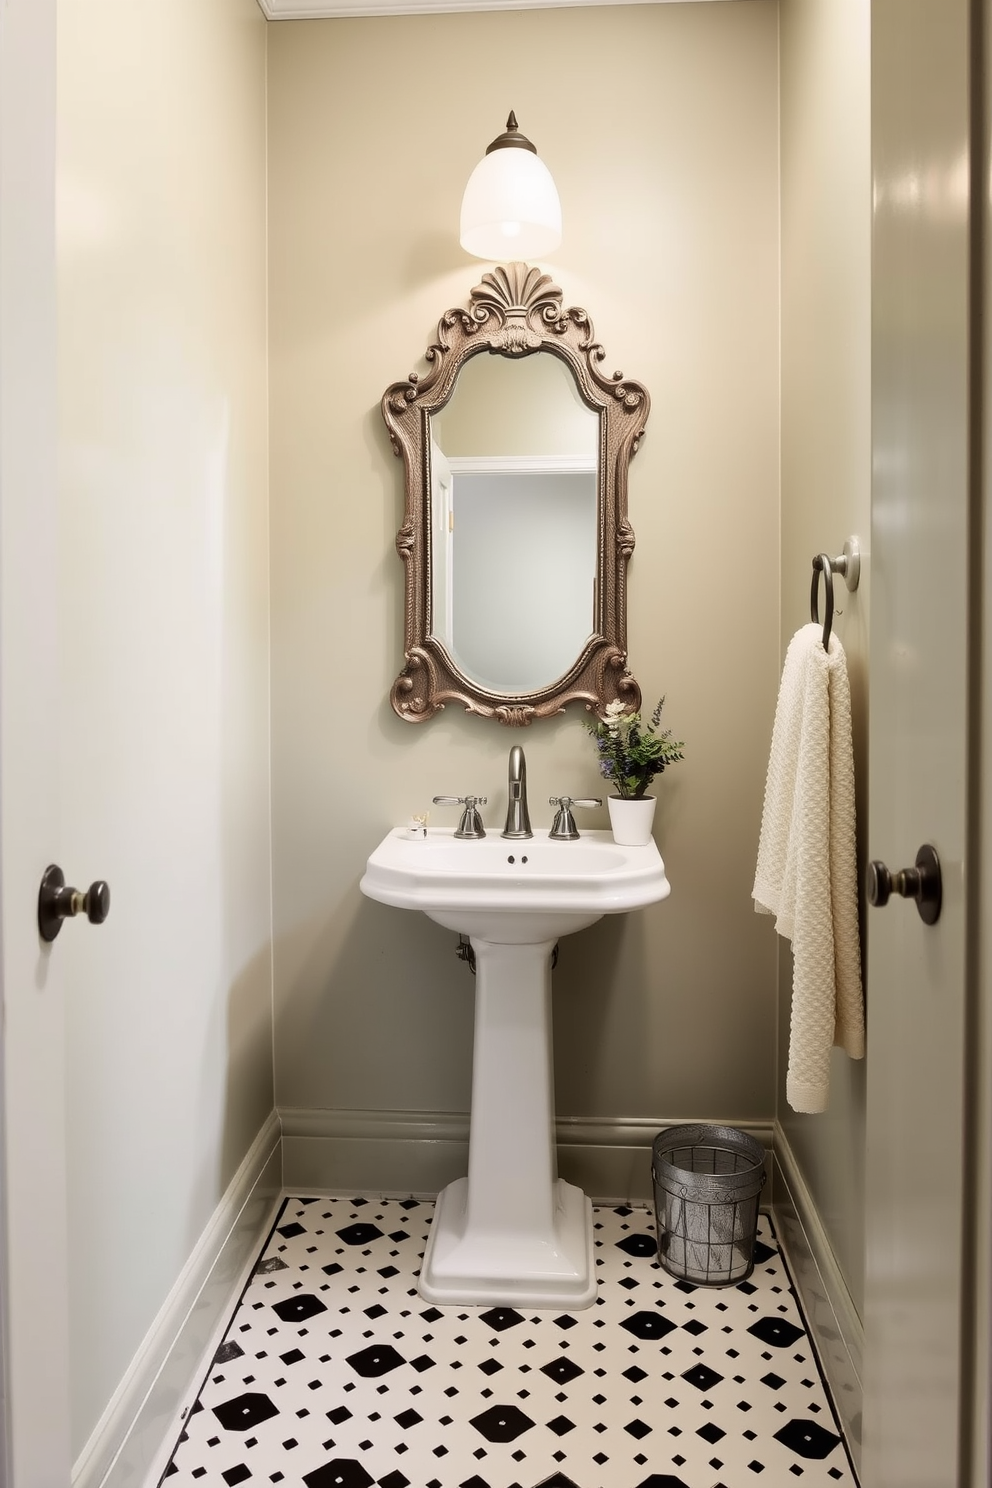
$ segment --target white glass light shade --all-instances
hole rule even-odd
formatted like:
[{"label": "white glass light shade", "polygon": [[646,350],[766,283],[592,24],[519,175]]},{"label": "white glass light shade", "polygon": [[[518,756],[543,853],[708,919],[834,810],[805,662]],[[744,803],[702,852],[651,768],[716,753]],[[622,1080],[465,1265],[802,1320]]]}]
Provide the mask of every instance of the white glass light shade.
[{"label": "white glass light shade", "polygon": [[514,146],[490,150],[472,172],[466,187],[461,208],[460,242],[464,249],[475,256],[499,262],[543,257],[558,247],[561,241],[561,207],[554,181],[543,161],[530,150]]}]

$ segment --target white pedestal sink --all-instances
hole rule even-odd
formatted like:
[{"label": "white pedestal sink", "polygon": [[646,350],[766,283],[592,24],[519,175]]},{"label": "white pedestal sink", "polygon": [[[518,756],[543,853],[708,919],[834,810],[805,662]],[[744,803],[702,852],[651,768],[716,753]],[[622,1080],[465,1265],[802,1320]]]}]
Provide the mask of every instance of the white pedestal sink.
[{"label": "white pedestal sink", "polygon": [[551,1034],[551,954],[559,937],[590,925],[605,914],[622,913],[664,899],[671,891],[657,846],[620,847],[606,831],[587,831],[579,841],[456,839],[450,830],[431,831],[426,839],[412,840],[399,828],[388,835],[370,857],[360,890],[379,902],[420,911],[454,931],[470,936],[476,959],[476,997],[469,1172],[440,1194],[420,1279],[421,1294],[433,1303],[582,1308],[594,1300],[596,1291],[589,1201],[578,1188],[557,1178]]}]

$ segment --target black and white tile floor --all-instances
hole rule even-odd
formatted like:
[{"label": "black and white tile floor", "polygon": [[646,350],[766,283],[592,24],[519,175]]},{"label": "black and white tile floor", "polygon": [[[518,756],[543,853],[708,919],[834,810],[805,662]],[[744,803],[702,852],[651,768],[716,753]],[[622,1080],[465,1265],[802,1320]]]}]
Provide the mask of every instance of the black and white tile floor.
[{"label": "black and white tile floor", "polygon": [[164,1488],[231,1488],[240,1483],[336,1488],[747,1488],[761,1483],[766,1488],[857,1488],[776,1241],[762,1215],[752,1279],[731,1288],[705,1289],[674,1280],[656,1262],[653,1214],[648,1209],[600,1208],[593,1211],[600,1294],[594,1306],[572,1314],[547,1310],[429,1306],[417,1293],[416,1280],[434,1204],[415,1200],[288,1198],[195,1402],[162,1482]]}]

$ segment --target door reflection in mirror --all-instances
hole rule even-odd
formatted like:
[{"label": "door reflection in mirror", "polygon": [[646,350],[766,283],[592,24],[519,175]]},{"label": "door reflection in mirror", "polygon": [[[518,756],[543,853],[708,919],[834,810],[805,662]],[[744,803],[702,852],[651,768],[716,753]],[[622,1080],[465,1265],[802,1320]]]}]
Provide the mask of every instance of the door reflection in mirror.
[{"label": "door reflection in mirror", "polygon": [[431,632],[445,647],[460,671],[482,688],[508,695],[528,693],[552,683],[567,672],[595,629],[597,560],[599,415],[582,402],[569,368],[552,353],[538,352],[521,360],[481,354],[465,362],[449,404],[431,418],[432,588]]}]

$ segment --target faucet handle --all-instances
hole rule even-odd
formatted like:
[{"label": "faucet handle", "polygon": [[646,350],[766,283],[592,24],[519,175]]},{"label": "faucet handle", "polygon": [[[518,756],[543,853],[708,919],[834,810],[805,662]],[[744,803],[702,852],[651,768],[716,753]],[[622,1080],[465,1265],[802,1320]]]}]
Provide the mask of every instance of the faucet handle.
[{"label": "faucet handle", "polygon": [[565,795],[558,797],[550,797],[548,803],[558,808],[548,837],[555,840],[576,840],[579,836],[572,812],[573,807],[591,808],[602,806],[602,798],[574,798]]},{"label": "faucet handle", "polygon": [[454,833],[455,838],[468,839],[479,839],[487,835],[477,806],[487,804],[487,798],[483,796],[468,795],[464,797],[454,796],[436,796],[432,798],[433,804],[462,805],[464,809],[459,824]]}]

